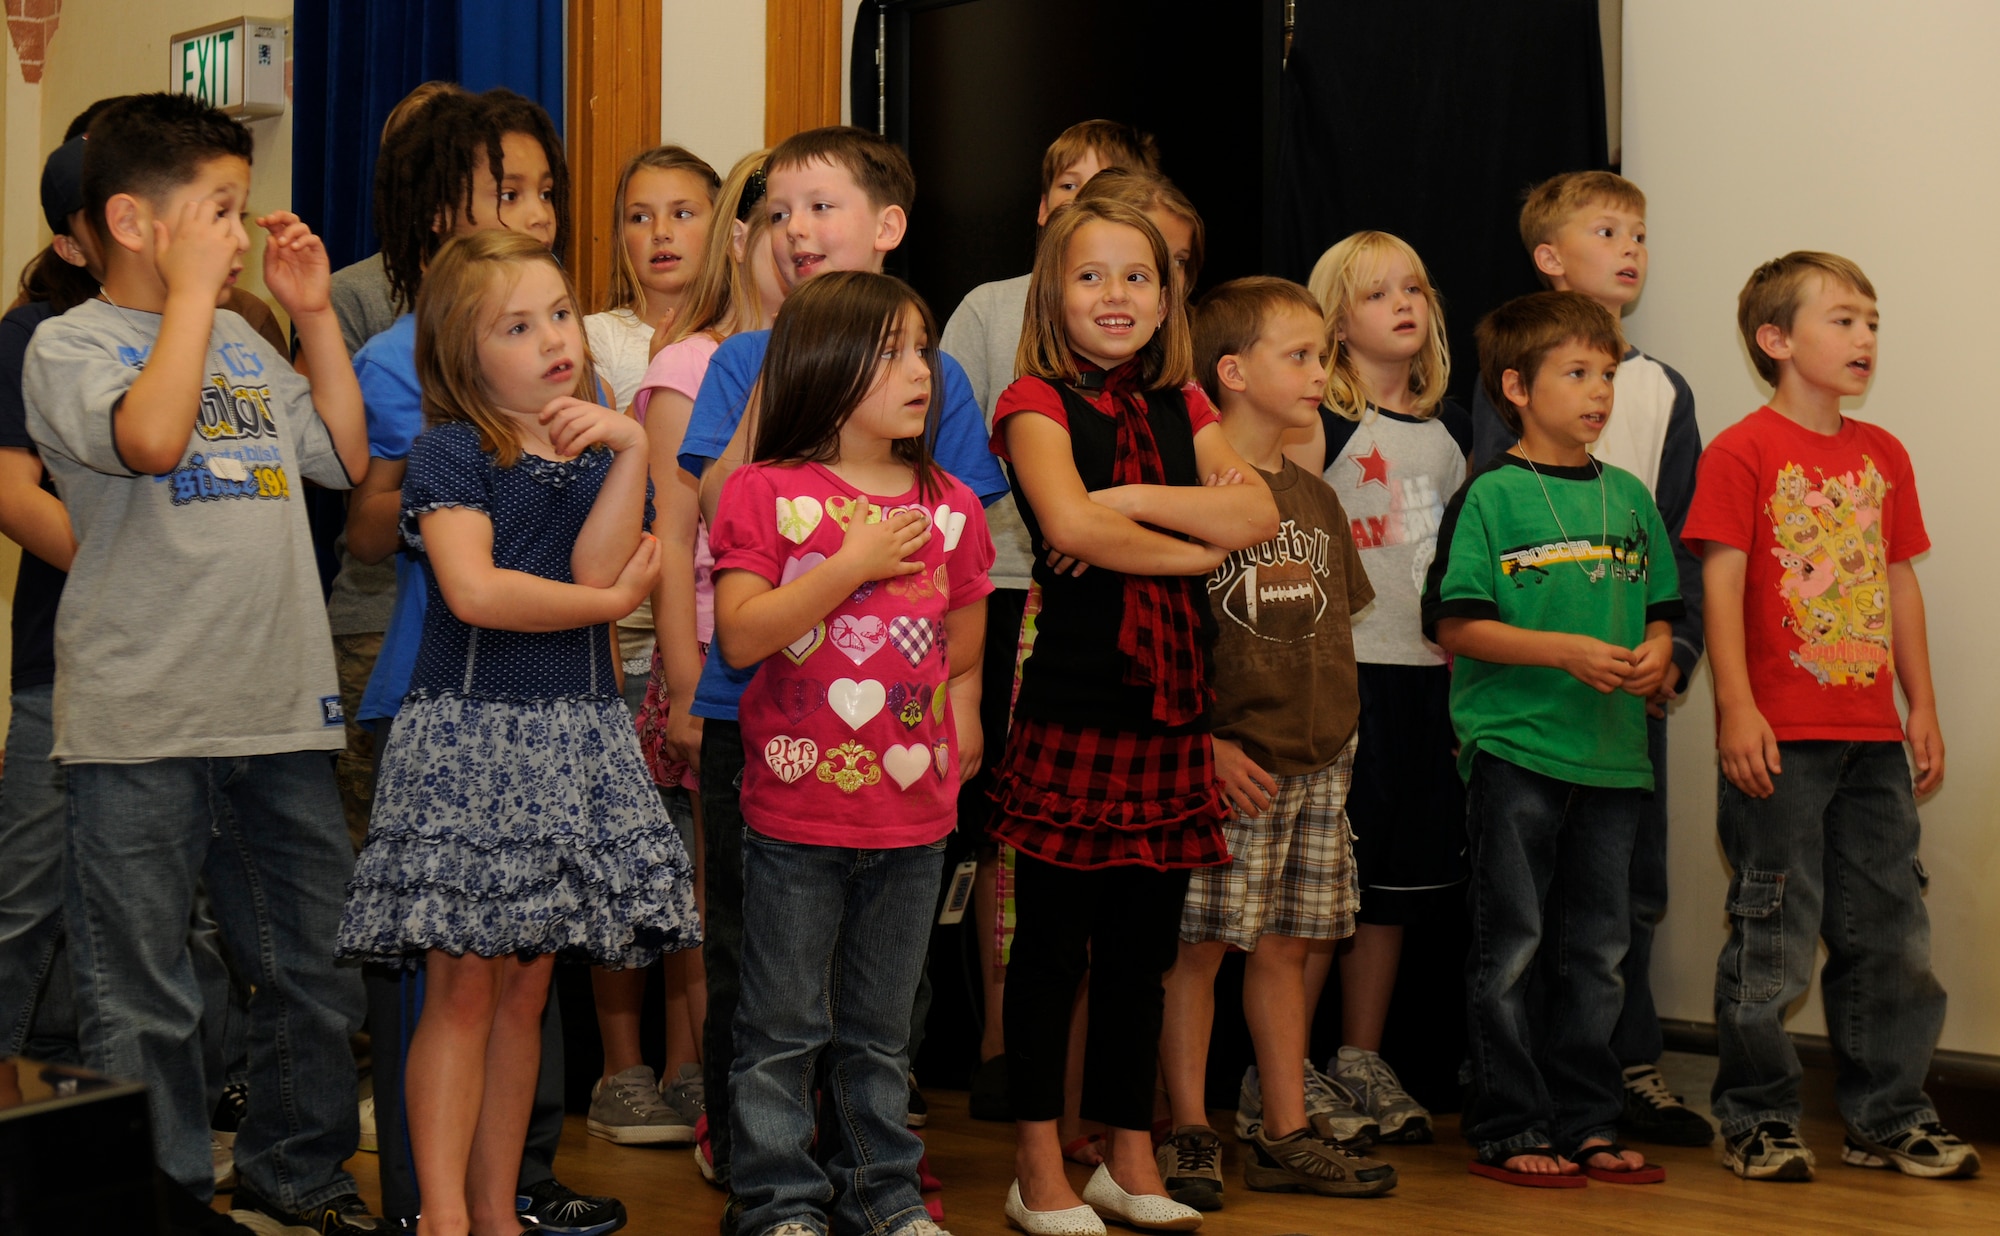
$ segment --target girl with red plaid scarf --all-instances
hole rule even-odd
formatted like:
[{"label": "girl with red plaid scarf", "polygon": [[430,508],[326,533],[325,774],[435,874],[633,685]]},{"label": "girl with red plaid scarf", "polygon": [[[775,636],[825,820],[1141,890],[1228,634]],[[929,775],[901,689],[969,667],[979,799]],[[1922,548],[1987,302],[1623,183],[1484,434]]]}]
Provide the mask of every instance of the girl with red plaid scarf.
[{"label": "girl with red plaid scarf", "polygon": [[[1229,445],[1205,396],[1193,384],[1190,338],[1165,239],[1143,212],[1114,201],[1075,202],[1052,215],[1039,244],[1016,369],[1023,373],[995,407],[995,451],[1009,461],[1025,525],[1048,555],[1033,567],[1043,602],[997,784],[995,836],[1016,849],[1016,924],[1004,1009],[1010,1105],[1017,1121],[1017,1179],[1007,1199],[1007,1217],[1031,1234],[1102,1233],[1099,1211],[1132,1225],[1191,1230],[1201,1215],[1165,1197],[1150,1138],[1164,974],[1176,959],[1178,921],[1191,868],[1228,862],[1206,715],[1212,625],[1201,580],[1232,550],[1263,543],[1278,531],[1276,508],[1266,486]],[[1105,1161],[1078,1198],[1066,1180],[1058,1134],[1071,1004],[1087,968],[1092,1012],[1087,1037],[1082,1115],[1111,1129]]]}]

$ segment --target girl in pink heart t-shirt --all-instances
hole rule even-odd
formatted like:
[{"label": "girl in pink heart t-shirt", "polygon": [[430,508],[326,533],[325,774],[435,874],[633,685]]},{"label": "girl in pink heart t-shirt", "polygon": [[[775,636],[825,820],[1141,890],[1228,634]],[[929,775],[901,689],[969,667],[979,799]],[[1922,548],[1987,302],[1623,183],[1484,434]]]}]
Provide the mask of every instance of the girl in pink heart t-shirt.
[{"label": "girl in pink heart t-shirt", "polygon": [[[715,646],[734,668],[758,666],[737,711],[746,760],[741,791],[744,902],[740,992],[727,1108],[733,1134],[732,1179],[745,1232],[824,1226],[898,1228],[925,1216],[917,1175],[923,1146],[907,1128],[907,1037],[962,774],[980,766],[979,697],[991,543],[978,498],[930,460],[939,386],[931,315],[906,284],[879,274],[834,271],[811,278],[789,296],[770,337],[749,462],[728,477],[709,536],[715,559]],[[816,1084],[842,1119],[816,1133],[867,1171],[848,1171],[839,1190],[814,1154]]]}]

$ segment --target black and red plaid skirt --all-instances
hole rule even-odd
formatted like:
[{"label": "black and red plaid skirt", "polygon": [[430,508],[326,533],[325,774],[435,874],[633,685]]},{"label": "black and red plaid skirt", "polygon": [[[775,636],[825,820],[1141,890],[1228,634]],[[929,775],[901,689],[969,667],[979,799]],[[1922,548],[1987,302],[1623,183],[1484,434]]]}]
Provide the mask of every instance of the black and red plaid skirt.
[{"label": "black and red plaid skirt", "polygon": [[1205,732],[1145,735],[1016,718],[991,794],[998,805],[991,835],[1026,855],[1056,866],[1084,870],[1131,865],[1164,870],[1219,865],[1231,861],[1222,825],[1228,813],[1215,774],[1211,741]]}]

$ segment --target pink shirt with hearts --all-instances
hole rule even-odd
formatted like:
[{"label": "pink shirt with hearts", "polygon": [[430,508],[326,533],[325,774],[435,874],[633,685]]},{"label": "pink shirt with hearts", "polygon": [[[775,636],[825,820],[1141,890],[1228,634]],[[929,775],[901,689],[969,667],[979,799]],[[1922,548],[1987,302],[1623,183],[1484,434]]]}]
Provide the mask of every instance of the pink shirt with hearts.
[{"label": "pink shirt with hearts", "polygon": [[867,501],[888,509],[915,506],[931,520],[933,535],[917,555],[924,572],[864,584],[791,646],[763,662],[742,698],[738,714],[747,758],[740,799],[745,821],[759,832],[782,841],[851,848],[887,848],[929,844],[948,834],[955,824],[959,783],[956,729],[947,701],[946,613],[985,598],[994,552],[981,505],[967,486],[939,470],[933,498],[924,501],[915,488],[895,497],[865,496],[820,464],[752,464],[736,471],[724,486],[710,538],[718,572],[742,568],[780,586],[818,566],[841,549],[847,524]]}]

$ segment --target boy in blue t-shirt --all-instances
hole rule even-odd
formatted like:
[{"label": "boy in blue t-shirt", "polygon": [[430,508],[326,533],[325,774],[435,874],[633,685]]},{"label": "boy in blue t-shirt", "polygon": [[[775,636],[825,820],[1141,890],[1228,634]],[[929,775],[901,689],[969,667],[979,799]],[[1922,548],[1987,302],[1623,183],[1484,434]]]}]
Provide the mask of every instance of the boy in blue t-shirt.
[{"label": "boy in blue t-shirt", "polygon": [[[1588,450],[1612,415],[1612,381],[1624,348],[1617,322],[1599,303],[1574,292],[1542,292],[1502,305],[1477,328],[1483,386],[1520,441],[1473,476],[1448,505],[1424,591],[1424,632],[1455,655],[1450,706],[1467,788],[1474,942],[1468,961],[1468,1029],[1474,1084],[1464,1130],[1477,1149],[1473,1173],[1524,1187],[1572,1187],[1589,1177],[1617,1183],[1656,1183],[1665,1173],[1614,1142],[1623,1086],[1611,1038],[1621,1007],[1620,967],[1630,938],[1627,876],[1646,798],[1656,788],[1647,749],[1645,707],[1672,662],[1671,620],[1682,611],[1666,528],[1643,483],[1629,472],[1592,461]],[[1528,991],[1546,946],[1560,951],[1562,966],[1542,966],[1549,1012],[1542,1025],[1530,1024]]]}]

